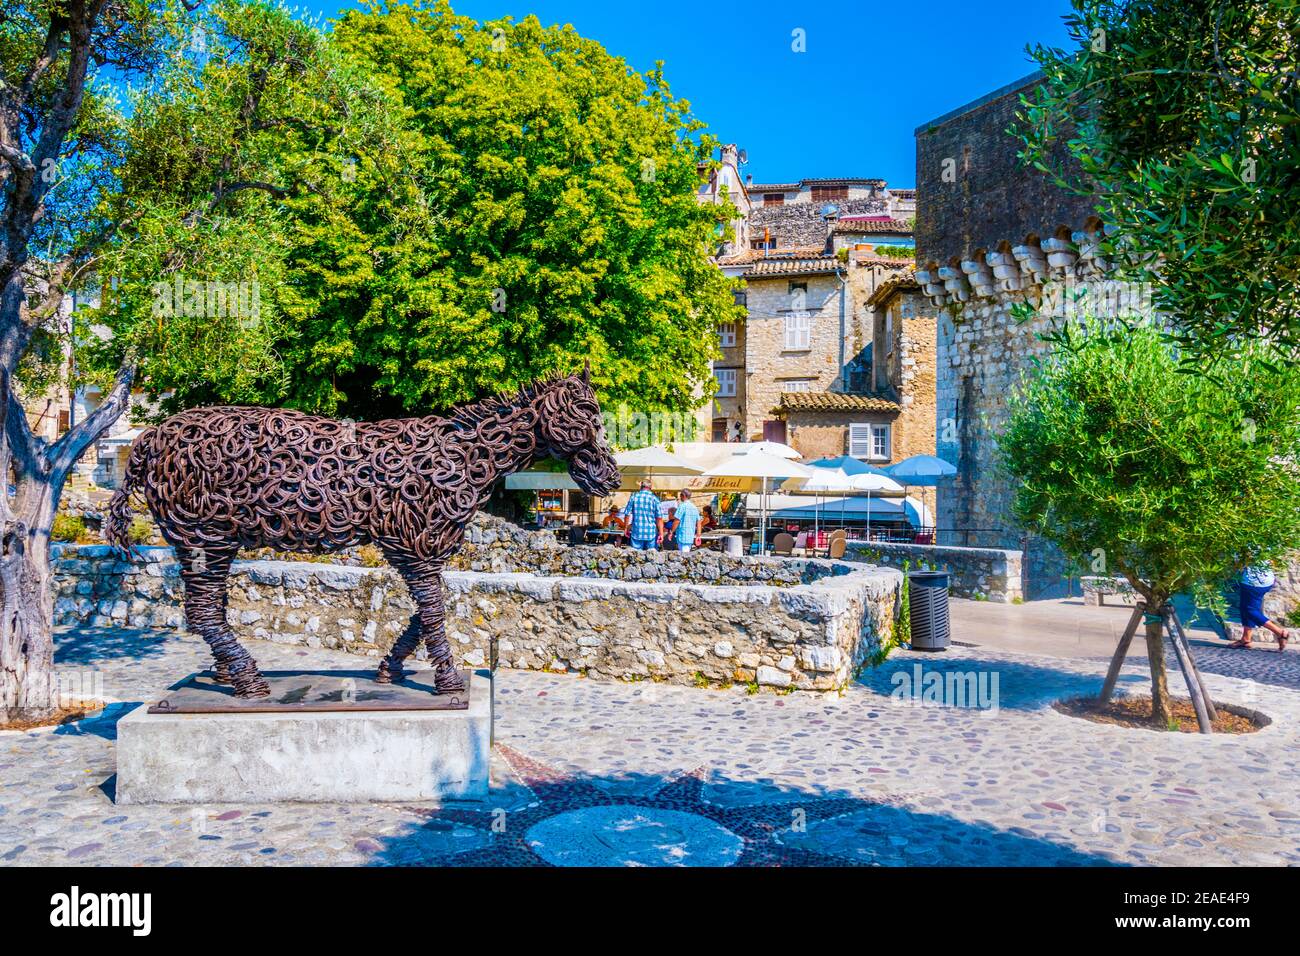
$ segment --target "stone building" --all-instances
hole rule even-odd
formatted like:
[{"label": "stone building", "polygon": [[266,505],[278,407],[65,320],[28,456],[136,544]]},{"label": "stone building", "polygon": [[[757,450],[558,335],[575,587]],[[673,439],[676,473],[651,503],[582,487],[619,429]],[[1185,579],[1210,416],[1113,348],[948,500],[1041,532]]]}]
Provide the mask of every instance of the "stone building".
[{"label": "stone building", "polygon": [[731,221],[731,236],[724,240],[719,251],[719,255],[730,255],[749,248],[749,218],[752,212],[752,203],[741,177],[740,168],[747,160],[743,151],[734,144],[726,144],[721,147],[719,158],[720,165],[716,169],[700,168],[701,183],[696,196],[700,202],[718,203],[728,199],[737,207],[737,217]]},{"label": "stone building", "polygon": [[751,177],[746,180],[746,189],[752,208],[749,214],[748,247],[759,249],[788,249],[821,244],[825,238],[825,226],[821,210],[828,203],[837,206],[841,220],[875,217],[897,221],[911,233],[907,221],[916,215],[915,190],[890,189],[884,180],[863,178],[805,179],[794,183],[754,184]]},{"label": "stone building", "polygon": [[[1048,596],[1064,589],[1068,567],[1063,555],[1016,524],[1010,511],[1015,481],[998,466],[996,441],[1006,422],[1008,398],[1033,359],[1046,350],[1039,333],[1070,319],[1077,309],[1130,311],[1144,306],[1141,291],[1106,280],[1107,264],[1095,254],[1100,227],[1091,200],[1066,193],[1017,158],[1018,142],[1008,134],[1021,94],[1041,79],[1036,73],[925,124],[916,130],[918,198],[916,279],[937,309],[936,454],[956,466],[958,474],[939,483],[937,517],[940,544],[1024,549],[1026,597]],[[1013,308],[1028,304],[1032,317],[1013,316]]]},{"label": "stone building", "polygon": [[[64,343],[60,345],[59,361],[64,375],[42,395],[24,397],[23,403],[32,433],[50,443],[55,442],[72,427],[93,413],[103,401],[103,392],[99,386],[90,384],[71,390],[68,383],[73,361],[71,350],[66,343],[73,334],[82,335],[111,336],[111,332],[104,326],[89,326],[76,317],[80,309],[98,304],[97,294],[78,293],[65,296],[60,306],[57,321],[62,330]],[[73,468],[68,484],[72,491],[85,492],[94,488],[115,489],[123,477],[131,443],[144,427],[145,420],[156,408],[141,389],[135,389],[128,412],[117,419],[100,439],[89,446]]]},{"label": "stone building", "polygon": [[808,179],[793,183],[755,185],[750,177],[744,182],[746,225],[736,231],[737,241],[716,260],[725,273],[746,283],[739,299],[748,311],[745,319],[718,329],[721,357],[712,364],[717,388],[703,423],[713,441],[787,441],[808,458],[849,454],[887,464],[920,444],[925,452],[933,452],[933,397],[919,401],[915,390],[933,382],[932,371],[918,377],[916,368],[933,369],[933,319],[918,322],[916,285],[893,287],[897,298],[880,309],[867,303],[877,288],[894,279],[911,280],[915,190],[891,190],[883,180],[862,178]]}]

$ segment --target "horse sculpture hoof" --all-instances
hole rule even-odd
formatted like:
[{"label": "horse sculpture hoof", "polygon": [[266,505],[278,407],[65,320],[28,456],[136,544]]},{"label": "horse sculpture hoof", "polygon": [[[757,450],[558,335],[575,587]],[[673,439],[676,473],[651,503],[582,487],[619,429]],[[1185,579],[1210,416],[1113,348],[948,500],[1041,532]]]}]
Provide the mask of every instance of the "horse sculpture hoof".
[{"label": "horse sculpture hoof", "polygon": [[271,692],[269,684],[257,670],[253,670],[231,675],[231,682],[235,688],[235,696],[242,699],[254,699],[269,696]]},{"label": "horse sculpture hoof", "polygon": [[405,677],[407,672],[399,665],[391,665],[387,660],[383,660],[379,666],[374,679],[376,683],[383,684],[387,684],[401,680]]},{"label": "horse sculpture hoof", "polygon": [[444,667],[438,668],[435,673],[435,688],[438,694],[463,692],[466,688],[465,682],[459,671],[451,664]]},{"label": "horse sculpture hoof", "polygon": [[213,679],[215,683],[223,685],[233,685],[234,681],[227,666],[223,664],[216,664],[213,669]]}]

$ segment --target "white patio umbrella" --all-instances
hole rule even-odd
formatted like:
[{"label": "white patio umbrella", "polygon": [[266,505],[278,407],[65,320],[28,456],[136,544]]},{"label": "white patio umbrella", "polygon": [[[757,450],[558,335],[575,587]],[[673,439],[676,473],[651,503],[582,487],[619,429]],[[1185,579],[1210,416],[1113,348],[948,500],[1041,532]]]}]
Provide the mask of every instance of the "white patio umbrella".
[{"label": "white patio umbrella", "polygon": [[747,478],[760,482],[760,510],[761,514],[760,535],[760,552],[764,550],[766,541],[767,499],[769,481],[775,480],[813,477],[813,470],[788,459],[760,451],[750,451],[744,454],[733,455],[703,473],[704,477]]},{"label": "white patio umbrella", "polygon": [[745,448],[737,450],[737,454],[761,453],[792,460],[801,458],[802,454],[788,444],[765,440],[758,442],[748,443]]},{"label": "white patio umbrella", "polygon": [[619,452],[614,455],[615,461],[624,479],[638,479],[662,476],[692,476],[701,474],[702,469],[657,446],[649,446],[642,448]]},{"label": "white patio umbrella", "polygon": [[870,540],[870,500],[872,491],[899,493],[905,493],[903,486],[882,472],[874,471],[854,475],[850,475],[848,479],[850,486],[854,488],[856,492],[865,492],[866,500],[866,521],[867,539]]},{"label": "white patio umbrella", "polygon": [[820,509],[822,497],[832,495],[853,495],[857,490],[850,484],[851,476],[839,468],[816,467],[810,469],[812,475],[805,479],[791,479],[783,484],[782,491],[798,495],[816,495],[818,499],[814,515],[814,541],[819,540]]}]

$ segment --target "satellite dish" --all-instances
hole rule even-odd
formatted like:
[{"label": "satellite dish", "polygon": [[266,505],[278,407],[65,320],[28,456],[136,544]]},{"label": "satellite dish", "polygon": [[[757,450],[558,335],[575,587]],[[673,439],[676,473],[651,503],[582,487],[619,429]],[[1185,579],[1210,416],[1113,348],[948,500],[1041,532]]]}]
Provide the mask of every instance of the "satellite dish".
[{"label": "satellite dish", "polygon": [[738,160],[741,165],[747,164],[748,162],[747,150],[741,149],[738,155]]}]

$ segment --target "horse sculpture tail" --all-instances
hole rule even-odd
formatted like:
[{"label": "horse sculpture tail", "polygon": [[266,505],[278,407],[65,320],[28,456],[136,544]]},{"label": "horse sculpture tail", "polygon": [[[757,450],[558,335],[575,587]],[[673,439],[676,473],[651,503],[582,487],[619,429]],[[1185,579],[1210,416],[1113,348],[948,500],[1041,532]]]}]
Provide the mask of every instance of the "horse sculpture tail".
[{"label": "horse sculpture tail", "polygon": [[110,501],[106,518],[103,525],[103,535],[109,544],[130,555],[129,531],[132,515],[130,498],[133,492],[140,488],[153,452],[152,444],[156,429],[150,427],[140,434],[133,443],[122,482]]}]

